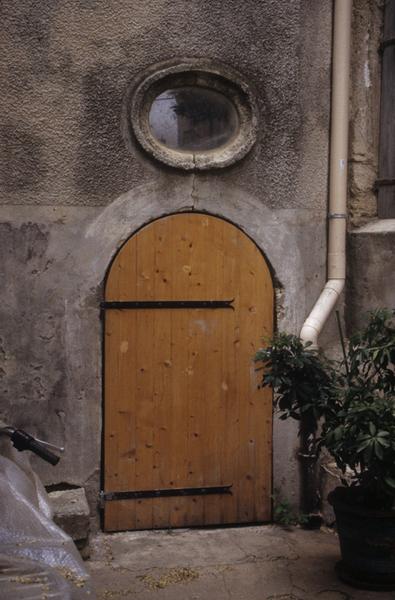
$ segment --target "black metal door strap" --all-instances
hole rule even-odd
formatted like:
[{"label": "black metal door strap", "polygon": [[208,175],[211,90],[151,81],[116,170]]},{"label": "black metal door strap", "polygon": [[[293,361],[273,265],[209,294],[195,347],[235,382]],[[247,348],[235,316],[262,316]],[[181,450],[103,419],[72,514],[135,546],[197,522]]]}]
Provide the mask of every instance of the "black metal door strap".
[{"label": "black metal door strap", "polygon": [[174,300],[152,301],[111,301],[101,302],[100,307],[103,309],[178,309],[182,308],[186,309],[191,308],[208,308],[212,309],[223,308],[230,308],[234,310],[232,303],[234,299],[230,300]]},{"label": "black metal door strap", "polygon": [[211,486],[191,488],[181,488],[159,489],[155,490],[133,491],[109,492],[100,492],[100,497],[102,501],[108,501],[151,498],[169,497],[184,496],[203,495],[220,494],[232,494],[231,489],[232,485],[227,485],[223,486]]}]

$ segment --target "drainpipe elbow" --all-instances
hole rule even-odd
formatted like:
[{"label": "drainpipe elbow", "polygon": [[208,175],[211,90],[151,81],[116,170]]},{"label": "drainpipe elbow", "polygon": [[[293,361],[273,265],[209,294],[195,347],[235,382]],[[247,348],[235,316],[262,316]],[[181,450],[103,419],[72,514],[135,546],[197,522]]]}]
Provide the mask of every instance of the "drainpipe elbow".
[{"label": "drainpipe elbow", "polygon": [[303,343],[311,342],[310,349],[318,349],[318,336],[320,331],[314,325],[310,323],[310,319],[306,319],[306,320],[301,330],[300,334],[300,338]]},{"label": "drainpipe elbow", "polygon": [[311,342],[311,349],[318,349],[318,337],[328,317],[336,303],[345,285],[345,280],[343,279],[332,279],[328,280],[321,294],[308,317],[303,325],[300,334],[300,338],[304,343]]}]

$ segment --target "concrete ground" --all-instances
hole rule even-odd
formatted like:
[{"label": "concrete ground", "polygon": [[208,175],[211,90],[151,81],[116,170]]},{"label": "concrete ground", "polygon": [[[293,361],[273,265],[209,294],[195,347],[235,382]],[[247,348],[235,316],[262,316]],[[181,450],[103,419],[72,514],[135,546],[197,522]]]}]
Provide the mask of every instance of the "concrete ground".
[{"label": "concrete ground", "polygon": [[289,530],[270,525],[231,528],[146,531],[96,535],[92,541],[92,556],[88,563],[99,600],[115,599],[162,600],[388,600],[395,598],[395,592],[374,592],[357,590],[339,581],[334,572],[334,566],[339,557],[337,536],[331,531],[308,531],[297,528]]}]

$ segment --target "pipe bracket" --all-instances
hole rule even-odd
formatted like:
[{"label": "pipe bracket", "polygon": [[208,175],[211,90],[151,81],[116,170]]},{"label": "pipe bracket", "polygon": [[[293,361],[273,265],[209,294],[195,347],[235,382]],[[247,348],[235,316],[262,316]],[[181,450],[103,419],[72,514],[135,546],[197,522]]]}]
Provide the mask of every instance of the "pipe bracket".
[{"label": "pipe bracket", "polygon": [[329,219],[346,219],[347,217],[346,213],[329,213],[328,216]]},{"label": "pipe bracket", "polygon": [[376,191],[381,187],[386,186],[390,186],[395,185],[395,178],[385,178],[381,179],[377,179],[374,184],[374,190]]},{"label": "pipe bracket", "polygon": [[382,41],[381,45],[380,43],[379,52],[382,53],[385,49],[386,48],[395,45],[395,37],[393,37]]}]

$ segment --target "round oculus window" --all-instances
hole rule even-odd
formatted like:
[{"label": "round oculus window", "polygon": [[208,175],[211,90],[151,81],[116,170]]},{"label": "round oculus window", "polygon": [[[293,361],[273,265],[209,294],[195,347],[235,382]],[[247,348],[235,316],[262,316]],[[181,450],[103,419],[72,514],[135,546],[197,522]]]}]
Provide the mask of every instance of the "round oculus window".
[{"label": "round oculus window", "polygon": [[191,61],[190,63],[174,64],[151,73],[136,86],[129,105],[129,115],[133,133],[140,145],[154,158],[171,166],[188,170],[225,167],[241,159],[251,148],[255,141],[256,131],[256,113],[255,104],[247,85],[232,71],[216,66],[215,71],[203,66],[201,61]]},{"label": "round oculus window", "polygon": [[219,148],[230,142],[238,132],[239,126],[239,119],[236,107],[226,96],[219,92],[206,88],[189,86],[166,90],[158,95],[153,101],[150,108],[148,119],[151,132],[158,142],[173,150],[192,152],[205,152]]}]

